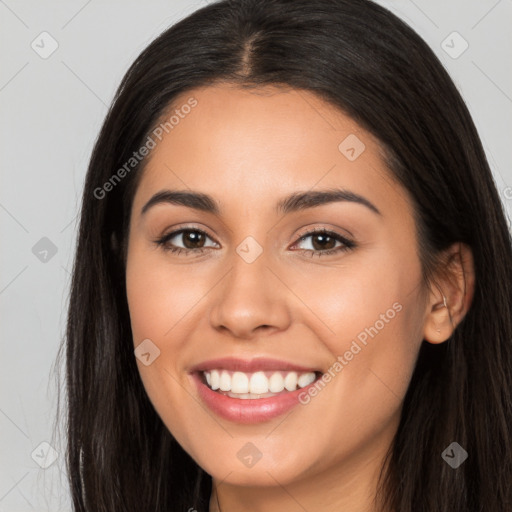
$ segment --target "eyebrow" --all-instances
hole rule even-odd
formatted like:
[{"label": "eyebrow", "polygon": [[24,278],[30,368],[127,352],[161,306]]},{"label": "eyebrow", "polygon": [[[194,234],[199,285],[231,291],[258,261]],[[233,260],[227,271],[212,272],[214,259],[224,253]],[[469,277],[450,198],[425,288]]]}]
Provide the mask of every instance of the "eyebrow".
[{"label": "eyebrow", "polygon": [[[378,215],[382,215],[378,208],[366,198],[360,195],[345,189],[325,189],[327,190],[296,192],[280,200],[276,205],[276,212],[284,214],[300,211],[335,202],[349,202],[363,205],[373,212]],[[153,206],[164,203],[180,205],[194,209],[214,214],[218,216],[222,212],[219,203],[211,196],[207,194],[193,191],[161,190],[152,196],[149,200],[143,207],[140,214],[143,215]]]}]

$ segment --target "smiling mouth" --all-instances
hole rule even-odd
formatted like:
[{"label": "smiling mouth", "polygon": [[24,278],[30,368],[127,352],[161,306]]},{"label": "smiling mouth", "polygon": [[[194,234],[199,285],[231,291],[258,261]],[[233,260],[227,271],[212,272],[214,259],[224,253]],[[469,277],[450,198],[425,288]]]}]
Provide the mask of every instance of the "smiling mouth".
[{"label": "smiling mouth", "polygon": [[213,391],[232,398],[245,399],[256,399],[267,398],[292,392],[310,385],[322,376],[322,372],[318,371],[313,371],[301,372],[284,370],[247,372],[232,371],[219,368],[210,370],[199,371],[198,374],[203,384]]}]

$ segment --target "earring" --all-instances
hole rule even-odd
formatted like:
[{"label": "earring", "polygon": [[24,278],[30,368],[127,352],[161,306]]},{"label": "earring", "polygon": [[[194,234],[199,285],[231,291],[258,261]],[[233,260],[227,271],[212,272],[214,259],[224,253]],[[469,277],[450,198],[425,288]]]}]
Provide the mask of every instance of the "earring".
[{"label": "earring", "polygon": [[[451,323],[453,324],[451,317],[450,311],[449,311],[446,298],[443,293],[443,303],[444,307],[448,310],[448,315],[449,313]],[[436,331],[438,333],[440,333],[441,329],[439,328],[437,328]]]},{"label": "earring", "polygon": [[[448,310],[446,298],[443,294],[443,302],[444,308],[445,306]],[[438,328],[436,330],[437,333],[440,333],[442,329]]]},{"label": "earring", "polygon": [[442,308],[443,306],[447,308],[448,309],[446,297],[443,294],[443,304],[438,303],[434,306],[434,310],[437,310]]}]

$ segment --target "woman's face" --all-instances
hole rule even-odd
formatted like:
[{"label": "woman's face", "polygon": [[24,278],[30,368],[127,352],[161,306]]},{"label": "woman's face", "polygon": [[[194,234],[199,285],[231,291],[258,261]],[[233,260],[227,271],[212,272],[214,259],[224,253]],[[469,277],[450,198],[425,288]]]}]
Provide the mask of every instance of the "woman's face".
[{"label": "woman's face", "polygon": [[[336,478],[347,471],[375,471],[396,430],[400,411],[423,336],[425,306],[413,213],[407,192],[393,181],[384,164],[375,138],[342,113],[310,92],[287,91],[267,88],[252,92],[226,85],[197,89],[178,98],[173,108],[181,113],[155,143],[132,205],[127,262],[127,293],[138,366],[145,389],[158,414],[178,442],[212,477],[227,484],[276,486],[329,477]],[[197,102],[193,108],[181,108],[192,96]],[[178,191],[188,194],[187,198],[170,195]],[[164,192],[159,198],[143,209],[155,195]],[[208,200],[194,198],[193,194],[208,195]],[[168,236],[164,244],[155,242]]]}]

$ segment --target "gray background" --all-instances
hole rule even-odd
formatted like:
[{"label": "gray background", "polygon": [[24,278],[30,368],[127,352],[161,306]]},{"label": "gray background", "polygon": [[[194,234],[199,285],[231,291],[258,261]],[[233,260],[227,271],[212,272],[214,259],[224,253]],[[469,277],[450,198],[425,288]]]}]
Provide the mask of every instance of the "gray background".
[{"label": "gray background", "polygon": [[[1,153],[0,224],[1,234],[0,269],[0,366],[0,512],[51,511],[71,511],[64,473],[63,436],[53,432],[58,384],[54,361],[64,330],[79,199],[91,150],[114,92],[127,68],[143,48],[169,25],[207,3],[203,0],[134,1],[108,0],[38,1],[0,0],[0,69]],[[512,20],[512,0],[397,0],[380,2],[408,22],[431,46],[448,69],[469,107],[481,136],[509,219],[512,203],[512,178],[510,145],[512,121],[512,33],[509,28]],[[39,36],[44,30],[59,44],[57,50],[45,59],[40,54],[51,49],[50,36]],[[46,442],[51,445],[58,458],[45,469],[40,466],[53,462]],[[465,52],[453,59],[465,47],[462,39],[451,35],[456,30],[469,45]]]}]

